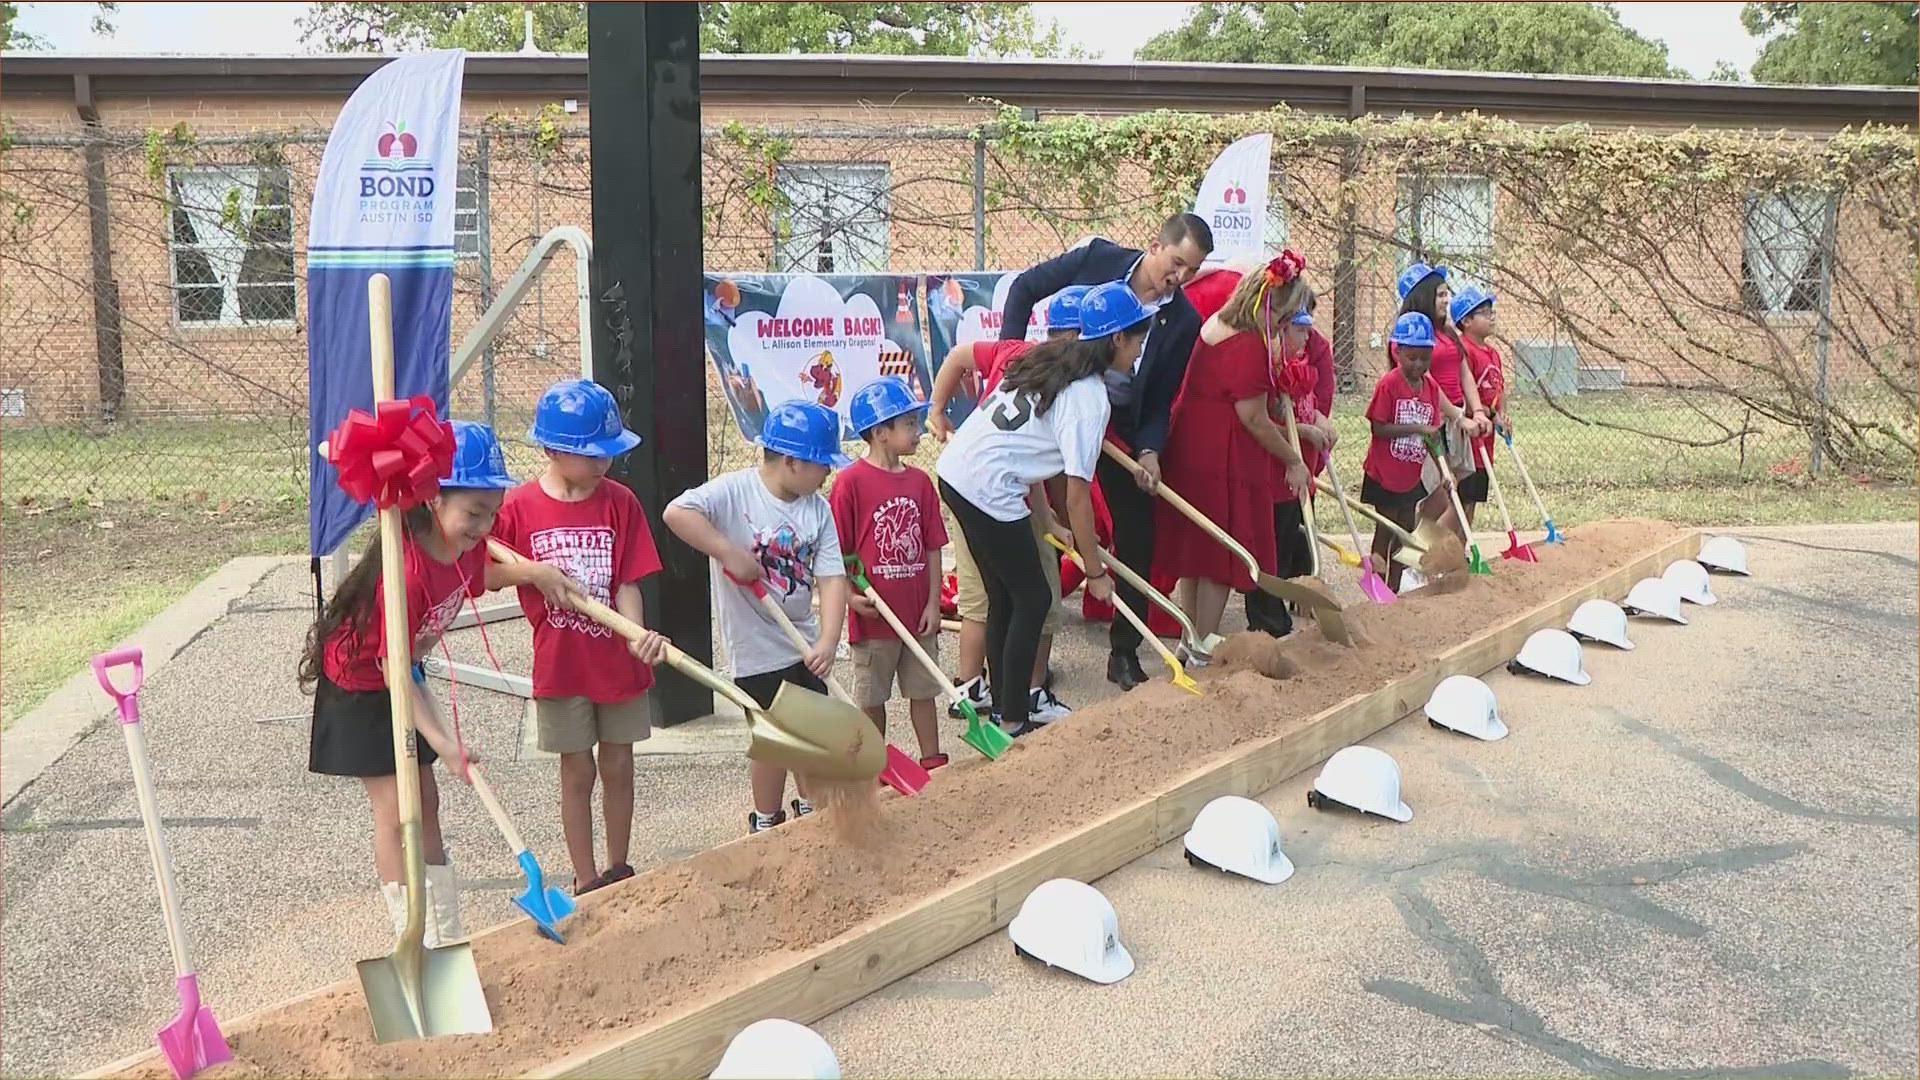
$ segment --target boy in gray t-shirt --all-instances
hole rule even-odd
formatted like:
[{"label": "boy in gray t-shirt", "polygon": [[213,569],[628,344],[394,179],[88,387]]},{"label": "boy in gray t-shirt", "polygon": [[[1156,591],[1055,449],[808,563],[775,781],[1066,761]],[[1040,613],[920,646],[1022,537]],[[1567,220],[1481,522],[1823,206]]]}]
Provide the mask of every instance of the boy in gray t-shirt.
[{"label": "boy in gray t-shirt", "polygon": [[[770,707],[782,681],[824,694],[845,620],[848,590],[837,531],[828,501],[818,493],[833,466],[848,461],[839,451],[839,418],[833,411],[811,403],[787,402],[770,412],[762,434],[763,460],[759,465],[728,473],[675,497],[663,515],[666,526],[682,540],[710,557],[722,642],[735,682],[763,708]],[[783,823],[786,770],[753,760],[750,771],[754,809],[748,821],[753,834]],[[751,593],[736,582],[760,581],[813,647],[802,654]],[[790,804],[796,817],[814,811],[804,792]],[[821,604],[817,615],[812,604],[816,590]]]}]

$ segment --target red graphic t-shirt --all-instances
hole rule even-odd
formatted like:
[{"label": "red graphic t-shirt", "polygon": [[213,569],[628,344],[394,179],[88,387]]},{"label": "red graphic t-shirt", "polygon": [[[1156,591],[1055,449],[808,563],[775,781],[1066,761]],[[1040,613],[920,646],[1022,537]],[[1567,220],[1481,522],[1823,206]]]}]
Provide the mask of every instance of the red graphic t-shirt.
[{"label": "red graphic t-shirt", "polygon": [[[1429,373],[1417,392],[1409,385],[1396,365],[1379,380],[1366,413],[1367,420],[1381,423],[1435,425],[1440,415],[1440,388]],[[1364,464],[1364,473],[1389,491],[1398,493],[1412,490],[1420,481],[1421,468],[1428,454],[1423,440],[1416,434],[1387,439],[1374,435],[1371,440]]]},{"label": "red graphic t-shirt", "polygon": [[[408,651],[408,664],[419,645],[440,636],[468,597],[482,595],[487,557],[483,546],[477,545],[451,563],[441,563],[432,558],[409,536],[403,545],[408,625],[413,640]],[[376,588],[373,605],[364,626],[357,632],[351,620],[335,629],[323,647],[323,666],[326,677],[341,689],[363,693],[387,689],[378,662],[387,655],[384,628],[384,580]]]},{"label": "red graphic t-shirt", "polygon": [[1031,349],[1035,343],[1023,339],[1019,340],[981,342],[974,343],[973,350],[976,373],[983,387],[980,397],[983,399],[994,391],[1008,363]]},{"label": "red graphic t-shirt", "polygon": [[[893,474],[862,458],[837,476],[829,495],[842,552],[858,555],[876,592],[909,631],[916,632],[930,597],[929,562],[949,542],[933,485],[926,473],[909,465]],[[849,612],[849,642],[856,643],[871,639],[891,639],[897,636],[882,617],[868,618]]]},{"label": "red graphic t-shirt", "polygon": [[[1462,342],[1465,348],[1470,370],[1474,377],[1482,403],[1491,414],[1496,414],[1504,393],[1504,373],[1500,356],[1490,344],[1476,344],[1469,338],[1463,337]],[[1476,465],[1492,461],[1495,436],[1488,434],[1473,440]]]},{"label": "red graphic t-shirt", "polygon": [[[563,571],[594,599],[611,607],[619,587],[658,572],[663,569],[642,507],[632,491],[613,479],[603,479],[590,496],[577,502],[565,502],[549,495],[535,478],[508,492],[493,530],[495,537],[523,554]],[[654,684],[653,669],[633,657],[626,641],[584,615],[567,609],[549,609],[537,588],[518,588],[520,604],[534,630],[533,690],[536,698],[581,697],[608,705],[633,699]]]}]

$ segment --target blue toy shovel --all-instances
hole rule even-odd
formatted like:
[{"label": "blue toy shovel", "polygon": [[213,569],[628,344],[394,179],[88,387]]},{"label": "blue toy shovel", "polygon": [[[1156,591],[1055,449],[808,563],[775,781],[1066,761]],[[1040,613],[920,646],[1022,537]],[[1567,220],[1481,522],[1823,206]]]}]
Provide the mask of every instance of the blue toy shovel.
[{"label": "blue toy shovel", "polygon": [[564,939],[558,929],[558,923],[576,911],[576,901],[559,888],[546,886],[544,873],[536,858],[526,846],[511,819],[477,766],[468,765],[473,788],[511,848],[527,881],[527,890],[514,899],[515,904],[534,921],[541,933],[555,942],[564,944]]},{"label": "blue toy shovel", "polygon": [[1545,544],[1563,544],[1564,540],[1549,516],[1511,437],[1511,430],[1501,429],[1500,433],[1508,448],[1542,519],[1546,530]]},{"label": "blue toy shovel", "polygon": [[[157,1041],[176,1077],[184,1080],[205,1069],[232,1060],[231,1052],[212,1012],[202,1002],[181,913],[173,862],[161,826],[161,819],[140,722],[138,693],[144,681],[142,650],[135,648],[94,657],[91,664],[99,684],[116,701],[134,775],[136,795],[156,876],[171,955],[174,963],[180,1010],[177,1016],[157,1032]],[[120,691],[107,676],[109,669],[130,664],[134,670],[131,689]]]}]

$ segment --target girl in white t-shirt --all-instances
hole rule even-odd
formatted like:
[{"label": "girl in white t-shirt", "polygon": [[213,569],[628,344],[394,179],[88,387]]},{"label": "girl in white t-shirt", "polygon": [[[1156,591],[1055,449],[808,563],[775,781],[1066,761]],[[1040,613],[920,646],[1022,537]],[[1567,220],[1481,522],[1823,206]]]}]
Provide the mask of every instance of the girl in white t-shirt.
[{"label": "girl in white t-shirt", "polygon": [[997,719],[1016,737],[1033,730],[1025,686],[1053,596],[1032,538],[1030,500],[1044,499],[1043,482],[1063,472],[1068,479],[1068,522],[1083,565],[1101,570],[1085,582],[1090,594],[1104,602],[1112,595],[1111,577],[1098,556],[1090,487],[1113,402],[1130,400],[1132,365],[1141,353],[1151,315],[1124,281],[1095,286],[1081,301],[1081,337],[1044,342],[1009,363],[995,391],[979,403],[941,454],[939,489],[974,555],[988,600],[987,661]]}]

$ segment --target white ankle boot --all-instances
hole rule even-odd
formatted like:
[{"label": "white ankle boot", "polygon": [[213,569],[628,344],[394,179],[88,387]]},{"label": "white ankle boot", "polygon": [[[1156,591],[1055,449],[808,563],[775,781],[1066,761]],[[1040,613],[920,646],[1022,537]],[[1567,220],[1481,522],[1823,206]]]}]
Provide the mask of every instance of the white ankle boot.
[{"label": "white ankle boot", "polygon": [[427,902],[428,900],[426,944],[430,947],[459,943],[467,939],[462,922],[460,887],[450,858],[446,865],[425,864]]}]

